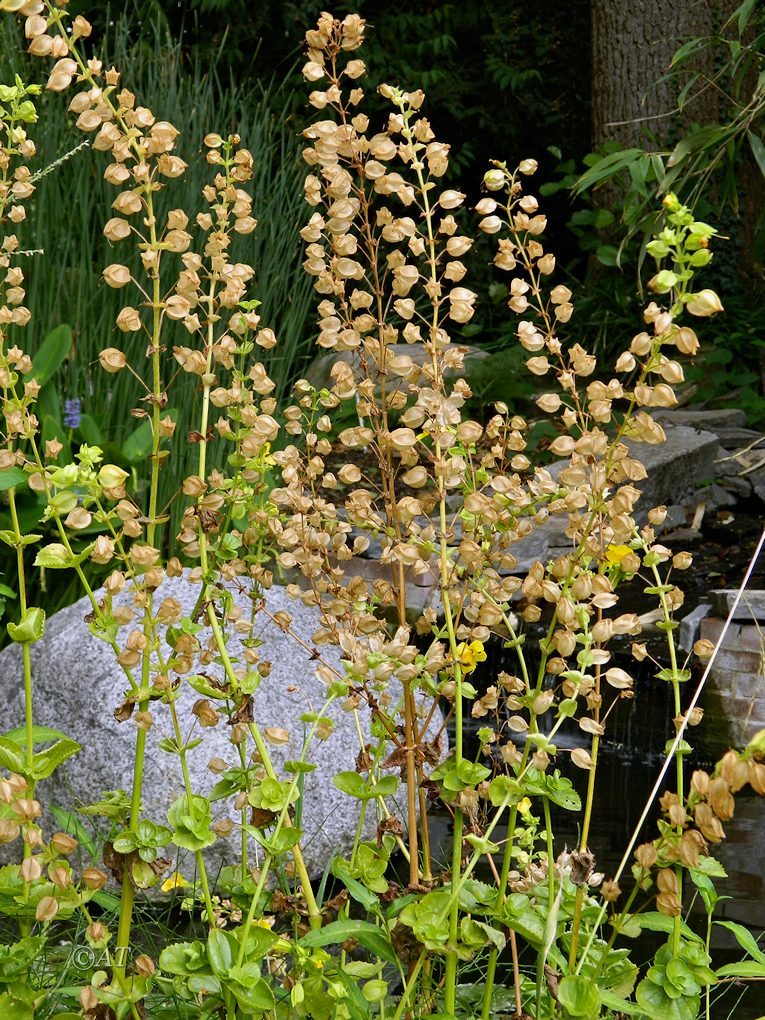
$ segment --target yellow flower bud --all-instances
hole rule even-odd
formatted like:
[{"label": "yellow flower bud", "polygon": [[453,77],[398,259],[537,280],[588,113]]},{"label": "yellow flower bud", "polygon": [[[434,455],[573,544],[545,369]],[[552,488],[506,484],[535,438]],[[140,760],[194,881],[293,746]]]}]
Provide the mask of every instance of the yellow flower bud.
[{"label": "yellow flower bud", "polygon": [[98,482],[106,489],[112,489],[117,488],[123,484],[129,476],[127,472],[113,464],[106,464],[98,471]]},{"label": "yellow flower bud", "polygon": [[687,311],[692,315],[699,317],[708,317],[724,310],[721,302],[716,292],[710,289],[705,289],[695,294],[689,295],[686,305]]}]

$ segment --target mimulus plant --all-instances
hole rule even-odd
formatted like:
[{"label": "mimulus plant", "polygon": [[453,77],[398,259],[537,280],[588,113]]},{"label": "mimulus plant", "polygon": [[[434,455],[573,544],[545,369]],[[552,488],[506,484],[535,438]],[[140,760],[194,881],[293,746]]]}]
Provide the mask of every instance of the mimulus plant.
[{"label": "mimulus plant", "polygon": [[[82,446],[72,463],[59,464],[60,443],[40,444],[31,357],[11,343],[10,329],[25,327],[21,230],[34,187],[34,87],[19,82],[0,91],[1,359],[4,422],[0,463],[15,529],[0,536],[18,551],[20,620],[7,631],[23,648],[26,739],[0,738],[0,839],[21,851],[0,874],[0,908],[20,920],[10,980],[0,965],[0,1005],[13,1016],[141,1017],[154,1015],[294,1018],[698,1016],[704,994],[724,973],[711,970],[709,948],[681,919],[689,883],[711,903],[721,870],[711,855],[743,785],[765,791],[763,747],[729,752],[714,771],[686,775],[684,730],[699,718],[683,708],[682,686],[691,673],[674,640],[683,593],[674,580],[692,561],[656,540],[667,509],[641,506],[639,444],[665,440],[652,409],[670,406],[699,340],[686,318],[721,311],[718,295],[694,284],[716,232],[669,194],[662,229],[648,250],[658,263],[643,321],[612,369],[563,336],[575,307],[546,242],[547,220],[530,188],[536,161],[490,166],[473,222],[462,193],[445,183],[451,154],[424,115],[425,94],[381,85],[387,115],[376,127],[365,111],[364,19],[323,14],[307,38],[312,122],[306,129],[304,264],[318,294],[317,346],[335,356],[326,388],[298,379],[290,403],[281,408],[260,354],[277,344],[251,292],[256,267],[234,259],[256,226],[249,188],[254,158],[237,134],[207,133],[202,148],[211,173],[198,210],[173,208],[172,185],[186,170],[175,127],[152,112],[87,47],[92,27],[61,0],[0,0],[0,9],[21,15],[29,52],[53,61],[46,88],[62,94],[116,192],[103,234],[124,255],[103,270],[103,282],[127,295],[99,362],[106,375],[131,371],[144,392],[132,414],[151,431],[151,476],[144,492],[96,446]],[[34,550],[37,568],[75,570],[91,602],[90,628],[115,650],[115,716],[136,735],[127,793],[95,806],[117,824],[103,859],[121,896],[115,919],[90,912],[109,876],[94,862],[78,874],[67,861],[77,844],[66,832],[44,838],[37,785],[79,747],[65,738],[36,753],[30,644],[43,636],[45,613],[26,602],[25,580],[37,534],[24,534],[14,513],[15,490],[24,485],[41,494],[58,539]],[[637,614],[621,609],[620,586],[634,578],[656,603],[668,651],[656,674],[671,685],[675,702],[674,782],[662,798],[658,836],[638,847],[629,890],[600,872],[590,842],[600,752],[609,716],[618,700],[642,696],[613,653],[628,638],[637,661],[648,658]],[[476,312],[467,269],[476,229],[491,237],[528,370],[544,383],[535,404],[556,431],[546,463],[535,463],[529,442],[530,420],[498,403],[484,423],[468,417],[461,329]],[[256,695],[272,666],[255,628],[264,615],[291,633],[290,614],[270,615],[263,597],[278,576],[319,621],[311,646],[326,701],[304,717],[300,755],[279,772],[270,749],[289,741],[291,720],[266,729],[258,718]],[[301,790],[317,744],[331,732],[330,705],[371,721],[371,741],[360,736],[355,769],[331,777],[338,796],[358,799],[361,820],[350,854],[329,860],[324,877],[309,873],[301,824]],[[34,962],[56,919],[78,916],[107,963],[64,987]],[[135,898],[152,887],[180,890],[199,924],[151,956],[139,950]],[[145,749],[154,740],[180,762],[185,785],[165,818],[144,817]],[[160,505],[160,474],[171,471],[180,438],[198,449],[196,471],[178,480],[183,558],[167,558],[169,507]],[[228,724],[234,764],[213,759],[214,794],[193,789],[186,754],[209,728]],[[521,543],[552,519],[559,521],[568,549],[556,558],[521,566]],[[668,934],[646,972],[616,940],[642,927]],[[205,851],[222,839],[236,839],[240,861],[214,881]],[[173,382],[180,372],[196,377],[197,400],[190,423],[173,408]],[[182,576],[199,591],[194,613],[157,592],[165,578]],[[492,641],[509,649],[516,667],[478,683]],[[557,845],[554,828],[560,810],[577,814],[580,836],[573,850]],[[172,871],[171,847],[194,856],[195,881]],[[432,821],[434,800],[450,815],[448,846],[439,844]],[[583,802],[561,768],[565,756],[588,776]],[[86,560],[110,570],[100,593],[87,580]],[[413,594],[428,577],[437,597],[423,609]],[[377,544],[380,570],[370,573],[359,558]],[[190,719],[179,709],[179,692],[198,693]],[[342,670],[321,657],[330,645],[341,650]],[[470,719],[480,720],[477,745],[467,739]],[[377,838],[364,839],[364,820],[372,816]],[[232,810],[214,821],[218,800]],[[233,633],[245,650],[232,656]]]}]

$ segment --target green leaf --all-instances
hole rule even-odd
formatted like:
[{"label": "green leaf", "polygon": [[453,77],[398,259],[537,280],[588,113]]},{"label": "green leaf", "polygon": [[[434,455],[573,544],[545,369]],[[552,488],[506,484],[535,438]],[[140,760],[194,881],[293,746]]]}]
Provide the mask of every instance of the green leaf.
[{"label": "green leaf", "polygon": [[603,266],[614,267],[618,265],[618,251],[616,247],[612,245],[600,245],[596,250],[596,257]]},{"label": "green leaf", "polygon": [[699,995],[691,996],[682,996],[673,999],[666,994],[661,986],[645,979],[637,986],[636,997],[638,1002],[642,1009],[651,1020],[696,1020],[700,999]]},{"label": "green leaf", "polygon": [[600,989],[600,997],[602,1002],[608,1009],[622,1013],[628,1016],[635,1016],[642,1015],[642,1010],[634,1004],[623,999],[606,989]]},{"label": "green leaf", "polygon": [[13,740],[6,737],[0,737],[0,765],[5,769],[11,772],[21,773],[24,768],[25,757],[23,748]]},{"label": "green leaf", "polygon": [[0,994],[0,1015],[5,1020],[34,1020],[35,1012],[33,1005],[17,997],[10,992]]},{"label": "green leaf", "polygon": [[385,797],[392,796],[398,788],[400,782],[397,776],[389,775],[381,778],[376,782],[372,788],[372,794],[376,797]]},{"label": "green leaf", "polygon": [[340,791],[348,795],[364,801],[383,796],[390,796],[395,793],[400,781],[394,776],[386,776],[380,779],[377,783],[371,784],[355,771],[343,771],[333,776],[333,783]]},{"label": "green leaf", "polygon": [[329,945],[341,944],[349,939],[354,939],[376,958],[395,965],[397,957],[388,939],[380,928],[372,923],[361,920],[346,919],[332,922],[307,934],[300,940],[300,944],[307,947],[321,947]]},{"label": "green leaf", "polygon": [[[265,851],[273,856],[279,856],[285,853],[298,843],[302,837],[303,833],[301,829],[293,827],[287,828],[283,827],[269,836],[265,836],[258,832],[258,838]],[[245,826],[249,832],[250,826]]]},{"label": "green leaf", "polygon": [[[273,1010],[275,1003],[273,994],[267,982],[261,976],[252,982],[248,981],[249,973],[258,965],[252,964],[247,964],[242,967],[235,967],[231,969],[229,985],[244,1016],[256,1016],[269,1013]],[[241,976],[248,980],[246,984],[238,980]]]},{"label": "green leaf", "polygon": [[29,607],[24,620],[17,624],[8,623],[6,628],[9,638],[16,643],[30,644],[40,640],[44,634],[46,616],[44,610],[38,607]]},{"label": "green leaf", "polygon": [[174,943],[167,946],[162,950],[159,959],[159,968],[165,973],[185,977],[208,970],[208,957],[203,943],[196,941],[191,943]]},{"label": "green leaf", "polygon": [[752,131],[748,131],[747,136],[752,153],[759,168],[761,173],[765,176],[765,145],[762,139]]},{"label": "green leaf", "polygon": [[739,35],[743,35],[753,11],[757,3],[757,0],[743,0],[732,17],[737,13],[737,27]]},{"label": "green leaf", "polygon": [[[637,915],[633,915],[636,920],[640,923],[641,928],[657,932],[670,933],[674,931],[675,919],[662,914],[657,911],[648,911]],[[692,942],[703,943],[702,938],[691,930],[685,922],[681,922],[681,931],[684,937]]]},{"label": "green leaf", "polygon": [[32,368],[24,379],[35,379],[42,386],[50,380],[72,350],[73,340],[71,328],[67,325],[60,325],[49,333],[32,359]]},{"label": "green leaf", "polygon": [[6,529],[0,531],[0,541],[14,548],[27,546],[35,543],[41,540],[43,536],[36,534],[22,534],[21,539],[17,539],[15,532]]},{"label": "green leaf", "polygon": [[[72,812],[52,805],[51,812],[60,830],[76,838],[81,845],[85,848],[90,856],[94,859],[98,856],[98,850],[90,832]],[[117,903],[117,909],[119,909],[119,900],[109,894],[103,894]]]},{"label": "green leaf", "polygon": [[313,763],[296,760],[289,760],[284,763],[285,771],[295,774],[306,774],[314,771],[317,767],[317,765]]},{"label": "green leaf", "polygon": [[379,902],[377,896],[352,876],[346,862],[339,857],[334,859],[330,871],[345,886],[352,898],[362,905],[366,910],[375,913],[379,912]]},{"label": "green leaf", "polygon": [[30,775],[36,780],[41,780],[49,777],[63,762],[77,753],[82,749],[80,744],[68,738],[59,740],[46,750],[36,753],[33,758],[33,767]]},{"label": "green leaf", "polygon": [[[138,464],[144,460],[151,454],[153,437],[151,419],[147,418],[138,427],[123,443],[121,451],[123,457],[132,465]],[[178,412],[175,408],[164,412],[164,416],[169,416],[173,422],[177,422]]]},{"label": "green leaf", "polygon": [[11,467],[0,471],[0,491],[5,491],[22,485],[26,485],[28,476],[20,467]]},{"label": "green leaf", "polygon": [[726,129],[716,125],[711,125],[691,132],[684,136],[677,144],[667,160],[667,166],[672,167],[680,163],[697,150],[711,146],[716,147],[726,139]]},{"label": "green leaf", "polygon": [[209,934],[207,944],[207,956],[214,974],[220,977],[226,977],[234,961],[234,954],[232,944],[228,935],[220,929],[213,929]]},{"label": "green leaf", "polygon": [[[66,739],[66,734],[56,729],[35,724],[32,727],[32,740],[34,746],[62,739]],[[6,732],[3,736],[16,742],[26,748],[27,738],[26,727],[18,727]]]},{"label": "green leaf", "polygon": [[62,414],[61,401],[57,389],[55,381],[51,381],[41,388],[36,402],[35,409],[38,419],[43,420],[48,416],[60,425],[62,421]]},{"label": "green leaf", "polygon": [[104,447],[106,442],[104,435],[95,420],[88,414],[84,413],[80,415],[79,432],[82,437],[88,445],[93,446]]},{"label": "green leaf", "polygon": [[168,819],[173,829],[173,842],[178,846],[195,852],[209,846],[215,842],[215,836],[211,830],[211,810],[209,800],[201,796],[193,795],[190,805],[187,797],[184,793],[171,806],[168,812]]},{"label": "green leaf", "polygon": [[362,993],[358,981],[341,969],[337,969],[334,975],[344,987],[348,997],[342,1002],[350,1015],[351,1020],[370,1020],[369,1006]]},{"label": "green leaf", "polygon": [[59,543],[52,543],[39,550],[33,565],[49,569],[66,569],[78,566],[87,559],[95,546],[95,542],[89,544],[79,553],[71,556],[66,547]]},{"label": "green leaf", "polygon": [[740,962],[722,966],[716,972],[716,977],[765,978],[765,964],[751,960],[745,960]]},{"label": "green leaf", "polygon": [[584,191],[598,186],[627,168],[638,159],[644,158],[645,154],[641,149],[631,148],[612,153],[597,160],[578,180],[573,189],[574,194],[580,194]]},{"label": "green leaf", "polygon": [[568,975],[561,980],[558,989],[558,1000],[571,1016],[591,1018],[598,1015],[600,1007],[600,997],[597,985],[593,980],[582,975]]},{"label": "green leaf", "polygon": [[743,950],[754,960],[765,966],[765,954],[758,944],[752,933],[742,925],[735,922],[725,921],[718,921],[717,925],[725,928],[732,933]]},{"label": "green leaf", "polygon": [[688,41],[679,47],[673,55],[670,65],[673,68],[682,63],[701,49],[705,48],[707,40],[702,37],[696,37]]}]

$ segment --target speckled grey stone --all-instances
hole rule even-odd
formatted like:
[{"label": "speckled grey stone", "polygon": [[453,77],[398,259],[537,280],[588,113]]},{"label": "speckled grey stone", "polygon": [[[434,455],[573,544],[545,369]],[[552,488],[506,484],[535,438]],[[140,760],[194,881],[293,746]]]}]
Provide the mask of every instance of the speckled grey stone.
[{"label": "speckled grey stone", "polygon": [[[356,350],[338,352],[334,351],[318,355],[306,369],[305,378],[317,389],[328,388],[333,385],[332,368],[338,362],[344,362],[359,372],[360,356]],[[389,346],[387,350],[390,357],[408,356],[419,368],[430,361],[431,356],[423,344],[410,344],[402,343]],[[464,352],[465,370],[489,356],[485,350],[467,345],[459,345]],[[394,375],[389,375],[386,384],[388,393],[400,391],[409,393],[409,381]],[[377,385],[379,377],[375,364],[369,364],[370,377]],[[447,377],[453,377],[455,373],[450,369],[446,372]]]},{"label": "speckled grey stone", "polygon": [[[40,802],[70,808],[97,801],[105,790],[131,788],[136,726],[132,721],[119,723],[112,714],[124,697],[126,682],[109,646],[91,633],[83,618],[92,610],[89,600],[83,599],[50,617],[42,640],[31,647],[34,675],[34,713],[36,723],[61,730],[84,747],[40,787]],[[354,717],[335,702],[328,712],[336,724],[330,739],[314,741],[309,757],[318,767],[306,775],[302,811],[305,855],[310,871],[320,875],[333,855],[350,850],[358,821],[359,801],[339,792],[331,781],[335,772],[353,769],[360,745]],[[305,726],[300,714],[321,709],[325,700],[325,687],[315,674],[316,663],[309,652],[261,613],[255,633],[265,642],[261,655],[271,661],[273,670],[254,695],[254,715],[261,727],[284,727],[290,732],[290,744],[270,749],[278,773],[284,761],[300,757]],[[169,707],[158,702],[151,705],[155,724],[148,733],[143,794],[143,816],[165,824],[169,806],[184,790],[179,757],[158,749],[158,739],[173,735]],[[234,764],[239,756],[229,739],[230,727],[222,720],[216,727],[195,730],[204,740],[187,754],[194,793],[206,795],[217,780],[206,765],[215,756]],[[0,679],[5,707],[5,729],[23,725],[24,715],[20,647],[11,645],[0,654]],[[293,618],[292,631],[310,646],[319,622],[316,610],[289,599],[282,588],[274,587],[265,600],[269,613],[287,610]],[[166,579],[155,594],[155,606],[170,595],[181,603],[184,615],[191,615],[200,589],[183,578]],[[238,829],[205,852],[212,870],[238,859]],[[177,705],[185,734],[194,720],[190,710],[200,695],[185,683]],[[362,707],[358,714],[364,741],[370,740],[370,713]],[[324,645],[322,660],[339,669],[338,649]],[[240,655],[243,646],[233,632],[227,646],[232,659]],[[376,828],[375,810],[367,810],[366,835],[368,839]],[[222,676],[222,668],[214,664],[204,668],[205,674]],[[214,817],[220,817],[226,810],[223,800],[213,805]],[[252,602],[238,594],[235,599],[249,612]],[[404,789],[397,795],[403,809]],[[124,592],[117,602],[129,601]],[[193,859],[183,870],[193,870]]]}]

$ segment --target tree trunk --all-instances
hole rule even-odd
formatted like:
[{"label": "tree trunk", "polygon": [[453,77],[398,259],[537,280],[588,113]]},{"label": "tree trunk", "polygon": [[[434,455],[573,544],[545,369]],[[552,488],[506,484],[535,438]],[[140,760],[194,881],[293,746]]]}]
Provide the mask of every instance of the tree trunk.
[{"label": "tree trunk", "polygon": [[674,81],[660,81],[668,72],[673,54],[688,39],[713,33],[732,9],[731,0],[591,0],[592,34],[592,132],[595,146],[614,140],[624,147],[645,147],[652,137],[663,145],[675,141],[668,134],[682,132],[692,121],[713,122],[717,114],[715,90],[709,88],[685,107],[682,117],[677,116],[677,88]]}]

